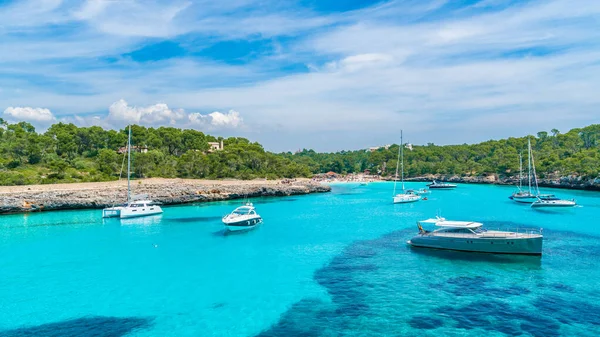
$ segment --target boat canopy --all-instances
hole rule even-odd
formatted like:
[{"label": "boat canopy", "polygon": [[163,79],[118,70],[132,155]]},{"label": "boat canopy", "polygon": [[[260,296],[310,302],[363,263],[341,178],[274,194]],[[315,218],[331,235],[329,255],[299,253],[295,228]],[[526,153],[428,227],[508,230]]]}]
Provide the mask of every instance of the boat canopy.
[{"label": "boat canopy", "polygon": [[454,228],[478,228],[484,225],[482,223],[465,221],[449,221],[439,217],[437,218],[424,220],[419,222],[422,223],[430,223],[434,224],[439,227]]}]

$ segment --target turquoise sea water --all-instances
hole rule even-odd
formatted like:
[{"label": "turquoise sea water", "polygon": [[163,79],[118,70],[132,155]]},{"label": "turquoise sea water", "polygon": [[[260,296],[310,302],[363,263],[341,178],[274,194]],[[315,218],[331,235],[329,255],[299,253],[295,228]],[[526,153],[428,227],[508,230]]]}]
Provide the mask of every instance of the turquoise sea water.
[{"label": "turquoise sea water", "polygon": [[[239,205],[240,201],[167,207],[161,216],[129,220],[101,219],[101,210],[50,212],[0,217],[0,336],[424,336],[599,336],[600,328],[600,193],[562,190],[546,190],[564,197],[575,197],[583,207],[561,212],[540,212],[508,200],[513,188],[481,185],[461,185],[455,191],[434,191],[427,201],[402,205],[391,205],[392,184],[376,182],[364,187],[350,184],[334,185],[332,193],[296,197],[253,199],[265,224],[247,233],[224,235],[220,217]],[[545,236],[542,258],[448,252],[408,248],[404,242],[417,232],[415,222],[439,214],[453,220],[480,220],[490,227],[543,227]]]}]

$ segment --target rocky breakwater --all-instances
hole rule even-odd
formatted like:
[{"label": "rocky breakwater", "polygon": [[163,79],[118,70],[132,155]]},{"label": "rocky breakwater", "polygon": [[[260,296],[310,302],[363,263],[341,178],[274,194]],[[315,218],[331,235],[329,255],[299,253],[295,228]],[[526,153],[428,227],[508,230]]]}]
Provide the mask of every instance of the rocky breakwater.
[{"label": "rocky breakwater", "polygon": [[[503,185],[509,185],[516,186],[519,182],[518,176],[509,176],[503,177],[498,175],[476,176],[443,175],[437,174],[435,175],[429,174],[424,176],[404,179],[408,181],[425,181],[430,182],[434,180],[458,183],[492,184]],[[564,176],[555,175],[538,179],[538,185],[541,187],[546,187],[572,189],[585,190],[593,190],[600,191],[600,177],[596,178],[585,178],[578,176]],[[527,184],[526,180],[524,179],[523,184]]]},{"label": "rocky breakwater", "polygon": [[[286,196],[327,192],[332,189],[328,186],[316,183],[306,179],[285,183],[278,181],[237,181],[233,180],[219,181],[176,179],[146,179],[132,182],[132,194],[139,195],[146,195],[150,199],[168,205],[195,202],[203,202],[227,200],[249,197],[274,196]],[[102,208],[126,202],[127,186],[126,182],[88,183],[24,186],[8,186],[0,187],[0,213],[11,213],[54,210],[95,208]]]}]

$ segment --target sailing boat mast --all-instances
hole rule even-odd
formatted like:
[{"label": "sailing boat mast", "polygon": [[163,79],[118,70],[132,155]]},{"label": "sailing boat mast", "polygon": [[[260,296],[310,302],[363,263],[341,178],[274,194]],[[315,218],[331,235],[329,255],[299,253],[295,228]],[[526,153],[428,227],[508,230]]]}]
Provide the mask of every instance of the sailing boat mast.
[{"label": "sailing boat mast", "polygon": [[[538,196],[540,195],[538,182],[536,173],[534,160],[533,153],[531,155],[531,162],[533,175],[535,183],[536,192],[536,196]],[[531,148],[531,146],[529,143],[529,147]]]},{"label": "sailing boat mast", "polygon": [[523,167],[522,158],[522,154],[520,151],[519,156],[519,160],[520,158],[519,165],[519,191],[523,190],[522,189],[522,169],[523,171],[522,165]]},{"label": "sailing boat mast", "polygon": [[130,177],[131,159],[131,125],[129,125],[128,140],[127,148],[128,154],[127,178],[127,186],[128,190],[127,195],[127,202],[130,203],[131,199]]},{"label": "sailing boat mast", "polygon": [[403,194],[405,189],[403,177],[404,175],[404,169],[403,152],[403,147],[404,149],[402,134],[402,129],[401,132],[401,142],[400,146],[401,154],[401,178]]},{"label": "sailing boat mast", "polygon": [[532,179],[531,175],[532,167],[532,162],[531,143],[529,137],[528,140],[528,190],[530,195],[531,193],[531,185]]},{"label": "sailing boat mast", "polygon": [[396,186],[397,182],[398,172],[400,161],[400,157],[402,153],[402,129],[401,132],[401,142],[398,154],[397,164],[395,173],[394,184],[394,190],[393,194],[395,197],[396,193]]}]

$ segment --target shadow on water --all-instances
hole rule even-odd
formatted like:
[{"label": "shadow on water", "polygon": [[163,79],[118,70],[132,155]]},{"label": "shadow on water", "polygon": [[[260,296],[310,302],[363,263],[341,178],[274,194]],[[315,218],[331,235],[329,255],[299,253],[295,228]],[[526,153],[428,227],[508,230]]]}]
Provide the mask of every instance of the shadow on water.
[{"label": "shadow on water", "polygon": [[184,223],[211,222],[220,221],[222,217],[218,216],[202,216],[200,217],[191,217],[173,218],[169,218],[168,221],[173,222]]},{"label": "shadow on water", "polygon": [[212,232],[212,235],[216,237],[226,237],[240,235],[248,234],[248,233],[256,231],[262,226],[260,224],[259,226],[252,228],[244,230],[234,231],[230,231],[226,229],[222,229],[214,232]]},{"label": "shadow on water", "polygon": [[[433,273],[446,270],[448,264],[422,260],[442,259],[463,261],[472,265],[467,276],[461,275],[439,279],[429,286],[429,296],[433,297],[443,294],[427,313],[417,313],[395,326],[389,326],[390,332],[406,324],[417,331],[431,330],[450,326],[467,330],[483,330],[510,336],[532,335],[536,337],[561,335],[561,325],[579,324],[583,332],[600,325],[600,307],[595,300],[597,294],[590,294],[586,299],[572,296],[576,288],[558,283],[541,284],[537,286],[556,292],[552,296],[516,281],[499,282],[494,273],[481,273],[473,275],[480,267],[505,269],[508,264],[513,269],[541,270],[541,256],[529,256],[459,252],[407,247],[402,245],[409,231],[402,230],[389,233],[377,239],[354,242],[348,246],[328,264],[314,273],[314,280],[326,289],[331,298],[331,302],[313,298],[305,298],[296,303],[280,317],[279,321],[256,336],[262,337],[295,336],[318,336],[323,334],[323,329],[340,332],[342,336],[356,328],[356,317],[372,317],[374,321],[401,322],[396,318],[397,313],[388,309],[396,301],[408,300],[399,295],[406,287],[403,271],[399,271],[398,262],[414,266],[427,266]],[[384,335],[381,325],[365,323],[359,327],[367,335]],[[528,299],[525,305],[514,305],[506,299],[511,297],[517,299]],[[553,231],[550,237],[560,237],[571,234]],[[445,305],[444,300],[449,294],[456,303]],[[523,225],[515,223],[502,223],[507,226]],[[585,236],[578,236],[579,239],[586,240]],[[589,252],[584,256],[595,256]],[[383,276],[386,282],[380,282]]]},{"label": "shadow on water", "polygon": [[151,319],[136,317],[108,317],[96,316],[94,317],[86,317],[28,327],[24,327],[0,332],[0,337],[77,337],[81,336],[92,337],[117,337],[124,336],[134,331],[148,328],[153,324]]}]

